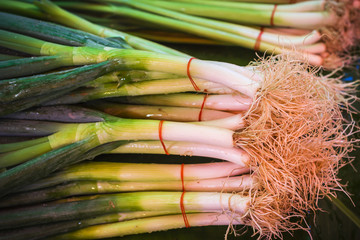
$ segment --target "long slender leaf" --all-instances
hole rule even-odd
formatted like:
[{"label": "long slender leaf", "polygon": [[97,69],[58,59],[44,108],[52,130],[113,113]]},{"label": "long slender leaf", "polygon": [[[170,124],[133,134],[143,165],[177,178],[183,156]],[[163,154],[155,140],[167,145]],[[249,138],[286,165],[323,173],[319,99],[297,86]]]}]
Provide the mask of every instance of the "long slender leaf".
[{"label": "long slender leaf", "polygon": [[35,137],[46,136],[56,132],[65,124],[63,123],[44,121],[27,120],[9,119],[4,119],[0,121],[0,136],[28,136]]},{"label": "long slender leaf", "polygon": [[80,162],[84,160],[91,159],[98,155],[111,150],[119,146],[124,143],[122,141],[110,143],[98,146],[98,142],[96,136],[93,136],[66,146],[49,152],[26,162],[10,169],[4,172],[0,173],[0,198],[14,191],[25,184],[28,184],[47,176],[53,172],[70,165]]},{"label": "long slender leaf", "polygon": [[71,105],[58,105],[54,106],[46,106],[38,107],[19,112],[7,115],[6,118],[8,119],[31,120],[40,120],[62,122],[71,122],[75,123],[88,122],[96,122],[103,121],[111,116],[107,114],[94,110],[79,106]]},{"label": "long slender leaf", "polygon": [[0,79],[7,79],[26,76],[46,72],[55,69],[62,66],[67,66],[70,64],[65,61],[63,56],[42,56],[38,57],[34,57],[15,59],[0,62]]},{"label": "long slender leaf", "polygon": [[58,97],[77,88],[85,83],[95,79],[100,76],[113,70],[117,63],[113,61],[106,61],[96,64],[84,66],[69,70],[53,73],[21,78],[15,79],[4,80],[0,82],[0,115],[4,115],[23,110]]},{"label": "long slender leaf", "polygon": [[78,30],[73,29],[56,24],[34,19],[29,18],[12,14],[2,12],[0,15],[0,28],[31,36],[45,40],[71,46],[80,46],[85,45],[93,47],[101,47],[126,48],[130,48],[123,39],[119,39],[115,42],[89,33]]}]

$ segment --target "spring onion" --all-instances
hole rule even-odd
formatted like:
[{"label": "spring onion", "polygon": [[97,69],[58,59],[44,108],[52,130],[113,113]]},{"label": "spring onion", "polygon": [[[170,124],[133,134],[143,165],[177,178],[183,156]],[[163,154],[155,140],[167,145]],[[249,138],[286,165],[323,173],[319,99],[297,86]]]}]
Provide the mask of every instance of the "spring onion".
[{"label": "spring onion", "polygon": [[[0,211],[1,216],[0,221],[1,222],[0,229],[5,229],[23,226],[29,226],[44,223],[48,223],[66,220],[72,220],[86,217],[95,216],[122,211],[174,211],[179,210],[179,200],[181,196],[181,192],[158,192],[138,192],[111,194],[96,196],[86,200],[70,202],[35,205],[23,209],[20,217],[17,209],[9,209]],[[227,212],[232,211],[241,214],[245,214],[248,210],[251,199],[247,196],[235,195],[227,193],[199,192],[188,192],[184,197],[184,205],[187,210],[203,212],[209,211],[220,212],[224,211]]]},{"label": "spring onion", "polygon": [[[122,222],[117,223],[94,226],[82,229],[66,234],[54,237],[55,240],[66,239],[98,239],[110,237],[119,237],[134,234],[145,233],[151,231],[160,231],[185,227],[183,217],[180,213],[177,215],[173,215],[147,218]],[[207,213],[191,213],[187,214],[188,220],[190,225],[195,227],[198,226],[234,225],[243,225],[244,221],[241,219],[235,219],[231,220],[232,216],[231,214]]]},{"label": "spring onion", "polygon": [[[52,176],[41,180],[27,186],[18,190],[23,192],[26,191],[40,189],[58,185],[64,182],[79,181],[102,181],[125,182],[135,182],[158,181],[166,182],[181,181],[181,176],[180,174],[182,166],[178,164],[156,164],[109,162],[98,162],[86,162],[74,165],[56,173]],[[234,176],[242,174],[249,171],[248,169],[229,162],[213,162],[215,163],[187,164],[182,167],[187,168],[184,172],[183,179],[187,181],[206,179],[224,178],[230,176]]]},{"label": "spring onion", "polygon": [[[219,3],[212,1],[196,1],[192,2],[180,1],[149,1],[141,0],[135,1],[109,0],[108,3],[100,2],[56,2],[61,6],[72,10],[85,11],[90,16],[96,13],[109,13],[123,17],[119,21],[125,18],[136,19],[142,22],[147,22],[164,29],[172,29],[178,32],[190,33],[192,35],[222,43],[238,45],[258,51],[277,53],[295,49],[300,52],[314,65],[321,65],[328,68],[335,68],[349,62],[348,51],[354,47],[360,36],[356,30],[356,22],[360,11],[356,6],[356,1],[310,1],[286,4],[235,3],[230,1],[223,1]],[[284,29],[290,27],[290,31]],[[301,29],[309,29],[304,31]]]},{"label": "spring onion", "polygon": [[[178,165],[174,166],[161,164],[142,164],[134,163],[130,164],[120,163],[95,163],[82,164],[74,166],[64,171],[59,172],[54,176],[47,178],[28,186],[26,189],[19,189],[20,193],[10,195],[3,199],[0,208],[41,203],[72,196],[139,191],[181,191],[183,183],[187,192],[191,191],[216,192],[238,192],[248,189],[256,183],[247,175],[235,176],[245,171],[234,164],[225,163],[195,164],[187,164],[182,167],[186,169],[186,174],[181,181],[178,177],[181,167]],[[91,173],[88,169],[92,167],[105,167],[102,169],[93,173]],[[117,176],[113,173],[116,169],[110,169],[113,165],[118,171]],[[221,171],[215,173],[214,170],[217,166]],[[178,167],[177,174],[171,173]],[[104,178],[104,173],[112,174]],[[157,174],[165,174],[165,176],[157,177]],[[139,176],[139,173],[144,173],[145,176]],[[207,168],[212,172],[206,173]],[[23,192],[30,189],[35,190]],[[168,168],[172,172],[168,172],[167,172]],[[34,187],[41,188],[36,190]]]},{"label": "spring onion", "polygon": [[[343,124],[342,109],[351,108],[351,96],[347,95],[353,86],[328,77],[315,75],[316,71],[295,56],[281,55],[262,60],[248,67],[244,67],[218,62],[201,60],[180,56],[172,56],[153,52],[105,47],[73,46],[51,42],[22,34],[1,30],[0,45],[26,54],[49,56],[68,56],[73,65],[99,64],[110,60],[116,63],[116,71],[134,70],[163,72],[181,77],[198,79],[218,84],[231,90],[234,95],[246,96],[249,100],[248,108],[244,114],[231,116],[231,129],[224,125],[224,118],[210,122],[184,123],[169,121],[129,119],[106,116],[102,121],[82,123],[65,123],[53,134],[38,139],[1,146],[5,150],[0,157],[0,168],[6,168],[0,175],[0,179],[15,183],[1,185],[4,196],[13,191],[26,189],[25,183],[37,168],[29,166],[36,163],[44,169],[39,179],[58,169],[101,153],[141,152],[158,153],[161,145],[164,154],[192,154],[185,151],[190,149],[192,153],[220,159],[221,153],[229,153],[227,160],[241,169],[243,174],[249,174],[251,181],[256,183],[249,190],[232,193],[206,192],[192,192],[178,191],[185,182],[177,168],[177,189],[166,192],[158,190],[73,197],[50,203],[19,208],[4,209],[0,211],[0,226],[3,230],[44,224],[78,220],[124,211],[170,211],[175,214],[184,213],[201,213],[230,214],[231,220],[242,218],[240,223],[250,226],[264,237],[281,236],[281,232],[305,228],[292,218],[303,219],[308,211],[318,209],[317,201],[341,186],[336,176],[339,169],[347,163],[342,159],[352,150],[350,136],[345,130],[352,130],[353,123]],[[84,89],[97,88],[101,96],[101,86],[110,85],[114,88],[128,86],[131,82],[106,82],[91,83]],[[46,12],[47,6],[41,2],[37,5]],[[50,5],[48,11],[56,9],[63,14],[62,10]],[[206,93],[205,89],[185,91]],[[26,177],[20,174],[24,168],[28,173]],[[64,159],[68,160],[59,165],[52,165]],[[85,148],[75,147],[83,143]],[[147,219],[138,219],[137,224]],[[152,82],[148,80],[136,83]]]},{"label": "spring onion", "polygon": [[[194,107],[199,108],[203,105],[205,94],[182,93],[177,94],[155,95],[131,96],[112,98],[109,100],[111,101],[120,103],[135,104],[160,105],[167,106]],[[204,109],[210,109],[226,111],[244,111],[248,110],[251,104],[251,99],[245,97],[240,95],[220,94],[213,95],[209,94],[206,98],[204,105]]]}]

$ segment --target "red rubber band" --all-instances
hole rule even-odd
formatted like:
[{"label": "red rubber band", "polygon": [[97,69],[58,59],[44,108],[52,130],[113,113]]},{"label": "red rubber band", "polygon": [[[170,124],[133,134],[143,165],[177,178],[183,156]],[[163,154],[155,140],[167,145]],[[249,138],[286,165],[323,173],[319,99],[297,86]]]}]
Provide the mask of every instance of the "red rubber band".
[{"label": "red rubber band", "polygon": [[182,163],[181,166],[181,171],[180,171],[182,186],[182,192],[185,192],[184,177],[184,163]]},{"label": "red rubber band", "polygon": [[159,135],[159,139],[161,143],[163,148],[166,155],[170,155],[166,148],[166,147],[163,141],[162,134],[162,128],[164,120],[161,120],[159,123],[159,133],[158,131]]},{"label": "red rubber band", "polygon": [[196,84],[192,78],[190,72],[190,65],[192,60],[196,58],[194,58],[193,57],[189,59],[187,66],[187,75],[193,86],[195,90],[196,91],[200,91],[200,89]]},{"label": "red rubber band", "polygon": [[184,205],[184,196],[186,192],[185,190],[184,181],[184,163],[182,163],[181,166],[181,170],[180,175],[181,173],[182,190],[182,194],[180,200],[180,207],[182,214],[184,222],[186,228],[189,228],[190,226],[186,213]]},{"label": "red rubber band", "polygon": [[264,32],[264,27],[262,27],[261,26],[260,31],[255,43],[254,48],[255,51],[259,51],[260,47],[261,39],[262,35]]},{"label": "red rubber band", "polygon": [[275,4],[273,9],[272,12],[270,20],[270,26],[274,26],[274,16],[278,5],[276,4]]},{"label": "red rubber band", "polygon": [[208,94],[207,92],[204,96],[204,97],[201,107],[199,114],[198,121],[202,121],[202,115],[205,103],[208,96]]}]

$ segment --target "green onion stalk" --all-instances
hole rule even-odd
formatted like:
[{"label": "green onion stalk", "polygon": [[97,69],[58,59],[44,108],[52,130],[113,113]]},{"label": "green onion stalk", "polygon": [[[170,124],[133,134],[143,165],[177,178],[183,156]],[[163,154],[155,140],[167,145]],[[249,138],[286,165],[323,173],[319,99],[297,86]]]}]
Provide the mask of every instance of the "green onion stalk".
[{"label": "green onion stalk", "polygon": [[[87,108],[80,107],[75,105],[59,105],[38,107],[7,115],[2,118],[11,119],[34,120],[42,120],[66,122],[78,122],[101,121],[106,118],[105,114],[98,111],[94,111],[88,108],[100,109],[103,112],[114,115],[118,114],[122,111],[119,106],[135,105],[146,108],[146,106],[153,107],[158,106],[161,112],[160,108],[167,107],[174,107],[180,109],[187,109],[192,108],[197,110],[195,116],[199,117],[201,109],[204,111],[209,110],[214,110],[231,113],[240,113],[248,110],[251,104],[251,99],[239,95],[221,94],[180,93],[178,94],[166,94],[154,95],[132,96],[112,98],[108,98],[109,101],[91,101],[84,104]],[[195,117],[191,115],[189,116],[182,116],[185,117]],[[112,108],[106,108],[106,106],[111,106]],[[162,114],[167,114],[163,110]],[[204,120],[202,116],[200,120]],[[149,116],[152,113],[148,112]],[[197,121],[198,119],[191,121]]]},{"label": "green onion stalk", "polygon": [[[194,91],[194,87],[188,78],[178,78],[174,79],[153,80],[124,84],[118,87],[118,83],[111,83],[98,85],[94,87],[77,89],[67,94],[64,94],[60,97],[46,103],[48,105],[71,104],[80,103],[98,99],[126,96],[152,95],[155,94],[165,94],[187,92]],[[196,78],[192,79],[196,81],[196,85],[201,92],[206,92],[212,94],[237,94],[235,91],[221,84],[216,83]]]},{"label": "green onion stalk", "polygon": [[203,109],[209,109],[225,111],[233,112],[244,111],[248,110],[251,104],[251,99],[245,97],[240,95],[232,94],[234,95],[226,94],[209,94],[204,102],[205,94],[183,93],[177,93],[173,94],[166,94],[137,96],[133,96],[119,97],[109,99],[109,101],[118,103],[129,104],[138,104],[153,105],[172,106],[201,108],[203,104]]},{"label": "green onion stalk", "polygon": [[137,211],[135,212],[120,212],[111,214],[103,215],[96,217],[81,219],[81,221],[77,220],[63,222],[30,227],[13,230],[3,231],[1,232],[0,239],[14,239],[21,240],[19,239],[28,240],[43,239],[43,238],[52,236],[58,234],[65,233],[90,226],[102,224],[119,222],[136,219],[157,216],[162,216],[167,215],[174,214],[174,212],[168,211]]},{"label": "green onion stalk", "polygon": [[311,64],[323,66],[327,68],[336,68],[343,65],[345,60],[349,61],[348,51],[355,47],[360,35],[356,28],[356,23],[360,10],[356,6],[356,1],[309,1],[297,3],[277,5],[269,4],[226,2],[202,1],[189,2],[173,1],[149,1],[141,0],[137,1],[115,0],[108,0],[109,4],[89,2],[57,2],[63,7],[73,10],[88,11],[90,15],[95,13],[110,13],[126,18],[136,19],[143,22],[147,22],[176,31],[188,33],[199,37],[229,44],[238,45],[259,51],[278,53],[295,49],[303,54]]},{"label": "green onion stalk", "polygon": [[[55,106],[47,106],[37,107],[4,116],[3,118],[4,122],[6,120],[15,119],[20,121],[25,120],[35,121],[67,123],[95,122],[104,121],[110,116],[102,112],[83,107],[75,105],[57,105]],[[25,123],[24,126],[28,126]],[[28,127],[32,129],[32,126]]]},{"label": "green onion stalk", "polygon": [[[165,120],[183,122],[194,122],[199,120],[206,121],[226,118],[234,115],[235,114],[220,111],[194,108],[168,107],[160,106],[145,106],[131,105],[108,103],[96,103],[100,106],[96,106],[92,102],[93,108],[100,109],[112,115],[119,117],[126,118],[149,119]],[[32,131],[35,135],[33,136],[44,136],[55,132],[60,128],[61,124],[53,123],[54,128],[52,130],[52,124],[47,121],[29,120],[18,120],[14,121],[12,126],[11,120],[8,118],[0,121],[0,129],[1,127],[0,135],[4,136],[11,136],[12,131],[16,135],[18,134],[20,137],[23,132],[26,135],[31,136]],[[18,117],[22,115],[11,115],[14,117]],[[26,129],[27,125],[31,128]],[[41,129],[44,131],[36,131]],[[6,135],[8,131],[10,135]],[[41,125],[43,121],[44,126]]]},{"label": "green onion stalk", "polygon": [[[172,229],[185,228],[183,216],[184,215],[178,214],[176,215],[171,215],[147,218],[116,223],[93,226],[69,233],[54,237],[54,239],[98,239],[110,237],[118,237],[133,234],[145,233],[151,231],[160,231]],[[190,213],[186,215],[190,226],[204,226],[239,225],[243,225],[244,221],[241,219],[237,219],[231,220],[231,215],[229,216],[225,214],[211,213]]]},{"label": "green onion stalk", "polygon": [[[29,227],[39,225],[44,223],[49,224],[56,223],[56,220],[65,220],[61,223],[66,223],[70,221],[87,219],[91,216],[102,216],[105,214],[114,214],[120,212],[135,212],[151,211],[153,215],[164,215],[164,212],[175,214],[182,217],[179,205],[179,200],[182,194],[181,192],[136,192],[132,193],[109,194],[100,196],[94,196],[76,201],[58,202],[47,204],[42,204],[42,206],[31,206],[22,209],[22,216],[14,220],[13,215],[17,210],[8,210],[2,211],[2,215],[8,219],[1,219],[4,224],[1,228],[4,230],[11,230],[10,222],[13,222],[19,228],[29,226]],[[235,211],[240,212],[246,210],[248,202],[245,197],[224,193],[196,192],[187,192],[184,196],[184,207],[187,211],[186,216],[188,217],[193,212],[213,213],[219,217],[223,212],[228,220],[235,214]],[[24,222],[25,218],[34,220],[30,222]],[[180,227],[184,227],[184,220],[182,220]],[[228,225],[229,221],[224,221],[223,224]],[[145,220],[148,218],[140,218],[139,220]],[[53,213],[52,218],[50,213]],[[146,231],[151,231],[151,228]]]},{"label": "green onion stalk", "polygon": [[[196,156],[210,157],[224,160],[238,164],[238,166],[246,169],[248,160],[246,154],[240,150],[235,148],[225,148],[218,146],[213,146],[204,144],[188,143],[184,142],[164,141],[168,155]],[[117,153],[135,153],[158,154],[166,154],[163,148],[162,144],[157,141],[136,141],[124,145],[111,151],[112,154]],[[242,162],[238,161],[240,156]]]},{"label": "green onion stalk", "polygon": [[[40,225],[40,224],[79,219],[119,212],[134,211],[177,211],[181,213],[179,206],[179,201],[183,192],[177,192],[154,191],[150,192],[132,192],[111,194],[97,195],[85,197],[81,200],[69,201],[62,201],[45,204],[29,206],[21,209],[21,216],[19,216],[19,209],[14,208],[2,210],[0,219],[1,225],[0,229],[10,229],[16,227]],[[237,194],[210,192],[187,192],[184,196],[184,207],[187,211],[200,212],[223,212],[243,214],[248,210],[250,200],[248,196]]]},{"label": "green onion stalk", "polygon": [[[224,1],[221,3],[215,1],[199,0],[189,1],[179,0],[169,2],[190,2],[198,4],[202,4],[214,6],[227,7],[261,11],[262,10],[267,10],[271,9],[272,5],[270,4],[276,4],[280,1],[260,1],[262,0],[256,1],[249,1],[245,2],[239,1]],[[283,1],[278,7],[278,11],[293,12],[319,11],[323,10],[324,1]],[[116,2],[119,0],[109,0],[108,1]]]},{"label": "green onion stalk", "polygon": [[226,118],[235,115],[232,113],[222,111],[205,109],[197,108],[175,107],[134,105],[124,104],[105,102],[95,102],[89,105],[96,109],[118,117],[126,118],[149,119],[165,120],[183,122],[207,121]]},{"label": "green onion stalk", "polygon": [[[27,192],[33,190],[40,190],[46,188],[50,188],[65,183],[85,181],[120,182],[146,182],[150,181],[163,182],[178,182],[182,180],[187,181],[191,181],[222,178],[237,176],[248,172],[249,170],[231,162],[218,162],[195,164],[186,164],[182,165],[176,164],[159,164],[108,162],[86,162],[77,164],[58,171],[52,175],[25,186],[17,190],[17,192]],[[181,169],[183,169],[183,176],[181,176]]]},{"label": "green onion stalk", "polygon": [[[73,196],[126,192],[143,191],[181,191],[183,186],[187,192],[191,191],[216,192],[234,192],[245,191],[255,184],[252,180],[249,174],[241,175],[237,175],[248,171],[241,168],[238,165],[226,162],[222,162],[202,164],[186,164],[182,165],[176,164],[148,164],[130,163],[92,162],[73,166],[65,170],[58,172],[52,176],[41,180],[18,190],[22,192],[10,195],[3,199],[0,208],[6,208],[12,206],[30,205],[36,203],[41,203]],[[91,167],[102,168],[92,172]],[[179,176],[182,170],[184,176]],[[207,173],[202,173],[206,170],[210,171]],[[156,176],[161,173],[161,177]]]},{"label": "green onion stalk", "polygon": [[63,184],[49,189],[45,189],[24,193],[9,196],[3,200],[1,207],[10,207],[40,203],[42,203],[65,198],[72,196],[89,195],[114,193],[146,191],[181,191],[183,182],[187,192],[227,192],[246,191],[254,184],[248,174],[243,176],[191,181],[186,181],[160,182],[156,181],[134,182],[86,181],[82,181]]},{"label": "green onion stalk", "polygon": [[[214,4],[204,3],[200,4],[195,1],[194,3],[184,3],[173,1],[169,2],[161,1],[152,1],[152,5],[159,6],[188,14],[197,16],[210,17],[210,13],[212,18],[235,21],[233,22],[245,23],[249,25],[255,24],[262,25],[270,25],[271,12],[275,9],[273,4],[248,4],[244,7],[245,4],[239,4],[240,6],[221,6],[217,6]],[[274,16],[274,25],[284,27],[311,28],[314,26],[316,27],[333,24],[335,20],[333,13],[326,11],[324,1],[312,1],[309,3],[298,3],[278,6],[279,9]],[[299,18],[307,16],[306,20],[301,22],[300,23]],[[254,18],[255,14],[259,14],[257,18]],[[220,10],[216,13],[215,9]],[[142,1],[146,3],[151,1]],[[201,9],[196,9],[197,6]],[[244,14],[242,15],[236,15],[238,14]]]}]

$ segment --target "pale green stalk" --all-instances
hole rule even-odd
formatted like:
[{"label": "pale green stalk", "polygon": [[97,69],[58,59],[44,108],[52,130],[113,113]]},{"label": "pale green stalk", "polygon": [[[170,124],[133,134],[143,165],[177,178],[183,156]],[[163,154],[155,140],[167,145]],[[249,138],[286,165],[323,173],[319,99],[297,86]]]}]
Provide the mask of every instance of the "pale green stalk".
[{"label": "pale green stalk", "polygon": [[107,181],[79,181],[63,184],[48,188],[27,192],[15,194],[3,198],[0,204],[0,208],[5,208],[26,205],[30,205],[38,203],[43,203],[60,199],[64,199],[69,197],[76,196],[116,193],[128,192],[151,191],[182,191],[183,187],[188,192],[238,192],[247,190],[254,186],[255,182],[249,175],[240,176],[200,180],[168,181],[149,181],[139,182]]},{"label": "pale green stalk", "polygon": [[205,179],[225,178],[242,174],[249,172],[249,169],[233,163],[227,162],[219,162],[196,164],[184,164],[184,167],[180,164],[157,164],[135,163],[105,162],[85,162],[70,167],[30,185],[25,186],[21,189],[18,190],[22,192],[54,186],[65,182],[78,181],[109,181],[132,182],[136,182],[161,181],[166,182],[181,181],[181,170],[183,167],[183,177],[184,181],[195,181]]},{"label": "pale green stalk", "polygon": [[[203,144],[199,144],[191,142],[184,142],[164,141],[164,144],[168,153],[172,155],[195,156],[207,157],[212,158],[219,159],[235,163],[240,167],[247,169],[249,162],[249,157],[243,150],[235,148],[226,148],[222,147]],[[109,153],[134,153],[157,154],[166,154],[162,145],[159,141],[136,141],[125,144],[117,148]]]},{"label": "pale green stalk", "polygon": [[[258,11],[265,10],[271,10],[274,8],[274,4],[277,4],[277,1],[270,0],[266,3],[268,1],[260,0],[258,2],[248,0],[243,2],[239,1],[209,1],[199,0],[183,1],[172,1],[175,2],[190,2],[193,4],[198,4],[203,5],[223,7],[239,9],[258,10]],[[311,1],[300,2],[294,3],[289,3],[292,1],[284,1],[285,4],[281,4],[277,6],[277,11],[290,12],[301,12],[320,11],[324,10],[325,0],[313,0]],[[152,2],[164,2],[166,1],[154,0],[149,1],[147,0],[138,0],[138,1],[151,3]],[[122,0],[105,0],[109,2],[120,3],[125,2]]]},{"label": "pale green stalk", "polygon": [[[273,13],[273,9],[263,10],[261,11],[245,9],[238,9],[216,6],[199,5],[191,3],[180,3],[164,1],[152,1],[151,4],[187,14],[213,18],[247,24],[265,25],[270,25],[270,20]],[[337,20],[333,12],[328,11],[306,12],[282,12],[280,11],[275,13],[273,18],[274,26],[294,27],[297,28],[314,29],[335,24]]]},{"label": "pale green stalk", "polygon": [[134,105],[114,103],[101,101],[97,101],[86,105],[93,108],[104,112],[114,116],[125,118],[152,119],[174,121],[182,122],[199,121],[200,115],[199,117],[201,111],[201,121],[205,121],[225,118],[235,115],[231,113],[214,110],[195,108],[173,107],[160,106],[138,105]]},{"label": "pale green stalk", "polygon": [[[183,215],[173,215],[156,217],[127,221],[119,223],[107,224],[90,227],[58,236],[53,238],[54,240],[71,239],[75,240],[80,239],[98,239],[114,237],[118,237],[135,234],[146,233],[157,231],[161,231],[180,228],[184,228],[185,226]],[[231,214],[209,213],[191,213],[186,215],[189,222],[189,225],[193,227],[217,225],[242,225],[245,223],[240,219],[235,219]]]},{"label": "pale green stalk", "polygon": [[23,208],[21,212],[15,208],[5,210],[0,212],[0,229],[7,229],[16,227],[36,225],[39,224],[87,218],[112,213],[127,211],[177,211],[181,212],[179,201],[183,197],[183,206],[186,211],[230,213],[238,216],[242,216],[249,211],[250,201],[250,197],[238,194],[207,192],[187,192],[183,196],[183,192],[138,192],[111,194],[92,196],[90,199],[70,202],[63,202],[30,206],[31,207]]},{"label": "pale green stalk", "polygon": [[[93,100],[125,96],[135,96],[159,94],[168,94],[186,92],[194,92],[194,87],[188,78],[177,78],[173,79],[151,80],[124,84],[120,86],[115,83],[109,83],[101,85],[97,84],[96,88],[84,88],[78,89],[68,94],[66,94],[45,104],[50,105],[71,104]],[[194,80],[200,91],[205,91],[209,93],[222,94],[232,94],[234,91],[220,84],[196,78]]]},{"label": "pale green stalk", "polygon": [[[71,142],[80,140],[91,134],[96,134],[101,144],[107,142],[123,140],[130,140],[134,139],[139,140],[159,140],[159,120],[118,119],[115,121],[77,124],[67,125],[67,128],[48,137],[49,142],[53,149]],[[233,131],[216,127],[205,126],[187,123],[183,123],[164,121],[162,127],[162,136],[163,140],[180,141],[189,141],[225,147],[233,147]]]},{"label": "pale green stalk", "polygon": [[166,215],[173,214],[177,213],[177,211],[138,211],[134,212],[122,212],[105,215],[91,218],[62,222],[22,228],[15,230],[5,231],[4,230],[0,236],[0,240],[7,240],[11,239],[22,240],[35,240],[53,236],[57,234],[65,233],[86,227],[96,225],[108,223],[119,222],[129,220],[149,217]]},{"label": "pale green stalk", "polygon": [[[201,108],[202,104],[203,104],[205,95],[204,94],[182,93],[176,93],[178,94],[155,95],[133,96],[121,97],[112,99],[112,101],[123,103],[158,105],[171,106],[192,107]],[[235,94],[231,95],[230,94],[214,95],[208,95],[204,104],[204,108],[209,109],[228,111],[247,111],[251,104],[251,99],[245,97],[240,95]]]}]

